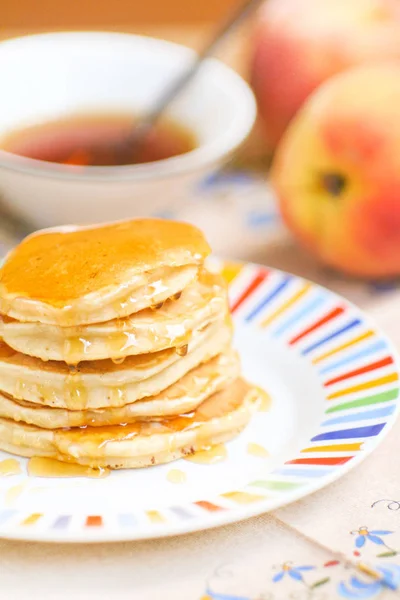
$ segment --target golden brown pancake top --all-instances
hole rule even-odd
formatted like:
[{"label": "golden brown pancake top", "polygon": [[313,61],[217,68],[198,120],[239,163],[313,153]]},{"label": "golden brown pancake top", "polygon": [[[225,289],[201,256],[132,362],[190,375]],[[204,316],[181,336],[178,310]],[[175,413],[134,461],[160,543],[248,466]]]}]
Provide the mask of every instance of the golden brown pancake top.
[{"label": "golden brown pancake top", "polygon": [[62,306],[83,296],[127,284],[134,275],[165,266],[181,266],[186,264],[201,263],[209,253],[210,249],[202,233],[195,227],[189,224],[158,219],[139,219],[90,227],[65,228],[44,230],[28,237],[10,253],[0,271],[0,296],[16,295],[46,303],[55,306]]}]

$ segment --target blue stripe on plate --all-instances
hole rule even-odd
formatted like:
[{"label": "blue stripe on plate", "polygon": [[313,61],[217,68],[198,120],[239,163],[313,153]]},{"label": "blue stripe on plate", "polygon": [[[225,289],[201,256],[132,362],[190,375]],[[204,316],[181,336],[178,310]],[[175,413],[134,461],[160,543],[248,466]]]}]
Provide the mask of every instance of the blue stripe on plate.
[{"label": "blue stripe on plate", "polygon": [[319,375],[325,374],[337,368],[362,358],[364,358],[381,350],[387,349],[387,344],[383,339],[378,341],[367,346],[361,351],[352,354],[343,359],[329,365],[319,370]]},{"label": "blue stripe on plate", "polygon": [[286,276],[265,298],[261,300],[261,301],[245,319],[247,322],[251,322],[266,306],[284,290],[292,279],[290,276]]},{"label": "blue stripe on plate", "polygon": [[355,319],[343,327],[327,336],[319,340],[313,344],[302,351],[302,355],[306,355],[316,349],[319,348],[327,342],[335,338],[352,329],[361,323],[361,319]]},{"label": "blue stripe on plate", "polygon": [[14,516],[17,512],[16,510],[10,510],[12,509],[8,510],[5,510],[0,512],[0,524],[3,524],[7,522],[10,518]]},{"label": "blue stripe on plate", "polygon": [[343,439],[359,438],[368,437],[372,437],[378,435],[383,428],[387,424],[385,423],[375,425],[344,430],[340,430],[332,431],[317,435],[310,440],[313,441],[332,440]]},{"label": "blue stripe on plate", "polygon": [[326,296],[321,294],[313,298],[308,302],[299,310],[293,314],[290,318],[283,322],[273,333],[273,337],[279,337],[299,321],[306,317],[310,313],[319,308],[326,302]]},{"label": "blue stripe on plate", "polygon": [[333,425],[340,424],[348,422],[365,420],[370,419],[377,419],[390,416],[394,412],[396,407],[393,405],[380,408],[376,409],[352,414],[330,419],[322,423],[322,426]]},{"label": "blue stripe on plate", "polygon": [[69,515],[60,515],[52,525],[51,528],[56,529],[67,529],[69,525],[71,520],[71,516]]},{"label": "blue stripe on plate", "polygon": [[178,518],[185,519],[189,519],[193,518],[193,515],[186,510],[181,507],[177,506],[175,507],[170,507],[170,509]]},{"label": "blue stripe on plate", "polygon": [[128,513],[124,514],[120,514],[118,515],[118,519],[119,525],[123,528],[131,528],[136,526],[137,522],[136,518],[132,514]]},{"label": "blue stripe on plate", "polygon": [[329,468],[320,468],[317,467],[313,468],[284,468],[273,471],[273,475],[281,475],[291,477],[318,478],[327,475],[333,471],[335,467]]}]

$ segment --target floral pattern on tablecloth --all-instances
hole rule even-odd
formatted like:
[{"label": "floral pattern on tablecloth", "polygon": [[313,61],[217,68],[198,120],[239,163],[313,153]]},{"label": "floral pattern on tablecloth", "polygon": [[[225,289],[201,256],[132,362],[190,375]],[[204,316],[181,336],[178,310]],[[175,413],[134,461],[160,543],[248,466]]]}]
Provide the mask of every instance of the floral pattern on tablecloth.
[{"label": "floral pattern on tablecloth", "polygon": [[357,570],[349,563],[342,563],[337,560],[331,560],[322,564],[306,565],[296,564],[288,561],[276,566],[272,567],[273,574],[269,580],[265,582],[265,588],[255,595],[238,595],[231,591],[227,591],[231,586],[225,582],[224,590],[224,579],[221,575],[232,574],[225,568],[217,569],[215,573],[206,586],[205,591],[200,600],[323,600],[334,598],[342,598],[350,600],[381,598],[389,592],[395,592],[400,589],[400,565],[391,563],[380,563],[371,567],[381,579],[376,579],[361,570]]},{"label": "floral pattern on tablecloth", "polygon": [[[199,600],[325,600],[334,598],[351,600],[400,597],[400,525],[393,521],[393,530],[371,527],[367,524],[357,525],[353,530],[343,533],[344,538],[351,541],[352,549],[352,560],[348,559],[344,553],[322,562],[303,562],[290,560],[290,548],[281,562],[271,565],[265,565],[265,582],[256,593],[247,595],[242,592],[238,595],[235,590],[235,569],[234,565],[220,565],[206,583],[204,594]],[[369,510],[379,507],[394,514],[400,510],[400,500],[380,499],[364,509],[372,516]]]}]

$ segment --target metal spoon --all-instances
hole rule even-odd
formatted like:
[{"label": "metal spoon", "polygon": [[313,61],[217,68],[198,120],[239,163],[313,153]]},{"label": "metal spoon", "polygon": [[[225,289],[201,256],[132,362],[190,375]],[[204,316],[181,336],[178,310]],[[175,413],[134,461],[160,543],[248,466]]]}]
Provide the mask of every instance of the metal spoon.
[{"label": "metal spoon", "polygon": [[248,17],[264,0],[245,0],[245,2],[239,5],[226,20],[191,64],[167,87],[156,100],[153,106],[148,113],[141,117],[140,121],[135,123],[131,130],[115,147],[115,157],[124,156],[128,151],[130,156],[136,156],[156,122],[157,122],[171,104],[198,72],[204,61],[212,55],[223,38]]}]

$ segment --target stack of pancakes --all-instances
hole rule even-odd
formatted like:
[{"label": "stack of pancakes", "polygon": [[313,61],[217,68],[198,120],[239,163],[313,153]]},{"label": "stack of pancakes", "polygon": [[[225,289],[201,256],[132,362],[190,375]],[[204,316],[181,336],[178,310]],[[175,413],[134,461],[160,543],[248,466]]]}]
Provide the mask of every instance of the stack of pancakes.
[{"label": "stack of pancakes", "polygon": [[222,279],[206,270],[203,263],[210,250],[200,231],[188,224],[159,220],[135,220],[94,227],[50,229],[31,235],[9,254],[0,272],[0,448],[18,455],[48,457],[95,467],[128,468],[167,462],[232,438],[246,425],[258,401],[255,391],[241,378],[238,357],[231,347],[232,329],[227,302],[226,288]]}]

